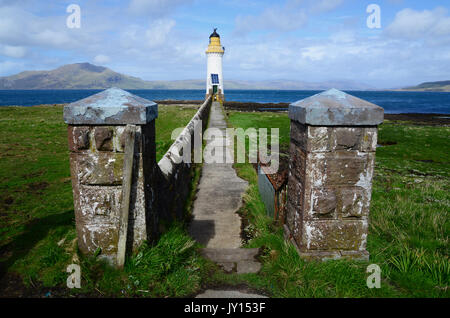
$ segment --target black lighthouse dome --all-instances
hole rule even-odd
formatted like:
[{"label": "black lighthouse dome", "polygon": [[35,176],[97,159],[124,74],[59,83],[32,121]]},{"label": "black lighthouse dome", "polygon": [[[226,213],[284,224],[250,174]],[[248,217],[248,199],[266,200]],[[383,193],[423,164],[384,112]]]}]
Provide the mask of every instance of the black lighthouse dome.
[{"label": "black lighthouse dome", "polygon": [[216,32],[217,28],[214,28],[214,30],[212,34],[211,33],[210,38],[213,37],[219,37],[220,39],[220,35]]}]

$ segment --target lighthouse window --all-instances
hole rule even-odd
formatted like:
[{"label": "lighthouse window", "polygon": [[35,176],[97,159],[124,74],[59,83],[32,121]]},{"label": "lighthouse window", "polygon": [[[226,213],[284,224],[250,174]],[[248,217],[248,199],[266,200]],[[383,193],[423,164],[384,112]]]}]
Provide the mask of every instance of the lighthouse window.
[{"label": "lighthouse window", "polygon": [[219,84],[219,79],[218,74],[211,74],[212,85],[213,84]]}]

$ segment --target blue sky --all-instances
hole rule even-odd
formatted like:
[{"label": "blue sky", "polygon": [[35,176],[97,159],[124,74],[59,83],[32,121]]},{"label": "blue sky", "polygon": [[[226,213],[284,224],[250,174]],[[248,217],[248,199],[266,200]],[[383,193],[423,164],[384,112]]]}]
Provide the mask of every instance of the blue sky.
[{"label": "blue sky", "polygon": [[[6,76],[25,70],[46,70],[70,63],[87,62],[108,67],[116,71],[149,80],[201,79],[205,77],[206,67],[205,51],[212,28],[217,27],[226,51],[224,58],[224,78],[235,80],[272,80],[281,79],[314,82],[333,80],[350,80],[362,82],[377,88],[400,87],[425,81],[450,80],[450,14],[448,1],[371,0],[288,0],[284,1],[222,0],[132,0],[126,1],[74,0],[66,1],[0,0],[0,76]],[[369,4],[377,4],[381,9],[381,29],[369,29],[366,22],[368,15],[366,9]],[[72,3],[81,7],[81,28],[69,29],[66,24],[67,14],[66,9]]]}]

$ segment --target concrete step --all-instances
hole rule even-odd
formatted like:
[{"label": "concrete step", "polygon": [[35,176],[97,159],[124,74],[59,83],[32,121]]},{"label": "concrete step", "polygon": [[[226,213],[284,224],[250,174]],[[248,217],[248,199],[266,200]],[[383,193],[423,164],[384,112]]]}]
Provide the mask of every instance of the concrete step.
[{"label": "concrete step", "polygon": [[239,274],[248,273],[257,273],[261,268],[261,264],[256,260],[256,256],[260,253],[258,248],[204,248],[200,250],[200,251],[203,256],[211,260],[219,265],[224,271],[228,273],[235,272]]},{"label": "concrete step", "polygon": [[240,290],[215,290],[209,289],[200,294],[195,297],[198,298],[268,298],[267,296],[239,291]]}]

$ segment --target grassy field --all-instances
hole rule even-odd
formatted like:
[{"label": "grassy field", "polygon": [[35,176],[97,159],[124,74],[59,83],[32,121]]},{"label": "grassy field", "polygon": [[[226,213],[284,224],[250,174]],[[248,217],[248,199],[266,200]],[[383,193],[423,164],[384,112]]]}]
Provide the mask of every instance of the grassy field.
[{"label": "grassy field", "polygon": [[[78,259],[74,218],[67,140],[67,127],[62,118],[62,106],[38,106],[34,107],[0,107],[0,286],[12,295],[42,296],[43,291],[51,290],[54,295],[65,295],[69,290],[64,287],[67,276],[66,266],[74,261],[82,264],[82,289],[71,292],[100,296],[116,295],[177,296],[190,294],[194,288],[198,288],[199,273],[201,259],[197,256],[194,244],[181,225],[176,225],[161,240],[156,247],[143,247],[141,252],[129,261],[124,272],[118,272],[93,259]],[[195,113],[197,108],[189,107],[159,106],[159,117],[156,122],[157,148],[158,161],[168,149],[172,142],[171,135],[173,129],[185,126]],[[151,288],[141,286],[152,280]]]},{"label": "grassy field", "polygon": [[[379,144],[386,145],[377,149],[368,241],[368,249],[371,255],[370,262],[358,262],[354,261],[308,262],[301,260],[293,247],[284,241],[281,227],[266,216],[265,208],[259,197],[256,172],[251,164],[236,164],[235,167],[241,177],[249,181],[250,185],[245,197],[245,203],[240,213],[250,221],[247,231],[252,237],[247,246],[263,248],[263,268],[260,274],[237,275],[225,276],[218,273],[211,281],[225,281],[231,284],[247,283],[255,288],[264,290],[274,297],[449,297],[450,273],[449,255],[450,167],[449,157],[450,141],[450,127],[416,126],[412,123],[387,121],[379,129]],[[228,120],[231,126],[245,128],[254,127],[280,127],[280,148],[286,149],[289,139],[289,120],[286,114],[229,112]],[[380,290],[366,288],[366,267],[372,263],[378,264],[382,270],[382,282]]]},{"label": "grassy field", "polygon": [[[450,127],[419,126],[406,122],[385,122],[380,128],[379,143],[384,146],[377,149],[368,249],[371,255],[370,263],[377,263],[382,269],[382,289],[367,289],[366,284],[366,268],[369,263],[361,262],[335,261],[323,263],[302,261],[292,246],[284,241],[281,227],[266,216],[264,206],[259,197],[256,172],[251,164],[236,164],[237,174],[249,181],[250,186],[245,196],[245,204],[239,212],[250,221],[245,230],[250,239],[248,247],[262,247],[262,271],[258,274],[225,274],[214,265],[198,255],[197,246],[187,234],[183,224],[176,224],[153,246],[143,246],[139,252],[128,259],[124,271],[114,270],[94,257],[86,258],[77,253],[75,227],[67,145],[67,127],[62,122],[62,106],[40,106],[36,107],[0,107],[0,295],[48,297],[77,295],[101,297],[179,297],[193,295],[205,287],[237,285],[274,297],[448,297],[449,275],[449,173]],[[160,106],[156,123],[157,137],[157,156],[159,161],[172,142],[170,138],[173,129],[185,125],[195,112],[194,108],[184,107]],[[229,112],[228,122],[235,127],[280,128],[280,149],[286,149],[289,142],[289,121],[286,114]],[[82,271],[82,288],[70,290],[65,287],[67,277],[66,266],[74,262],[80,263]],[[197,168],[194,182],[199,179]]]}]

